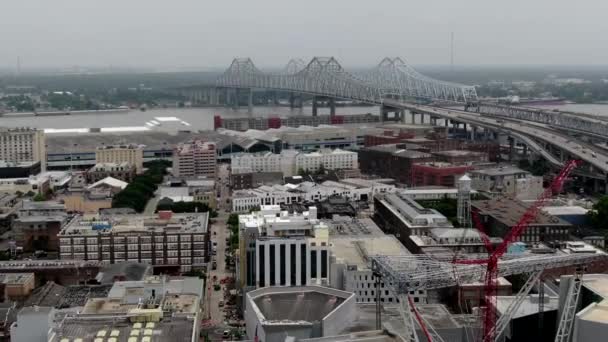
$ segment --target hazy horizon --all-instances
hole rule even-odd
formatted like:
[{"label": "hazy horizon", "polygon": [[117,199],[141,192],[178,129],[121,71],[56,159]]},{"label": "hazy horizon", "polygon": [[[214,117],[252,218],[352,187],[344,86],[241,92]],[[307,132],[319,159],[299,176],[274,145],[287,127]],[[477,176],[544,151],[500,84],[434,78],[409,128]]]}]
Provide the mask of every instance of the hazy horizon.
[{"label": "hazy horizon", "polygon": [[563,0],[511,1],[507,4],[495,1],[473,0],[458,2],[444,0],[426,1],[379,0],[374,2],[332,1],[309,0],[305,3],[275,0],[214,2],[187,0],[166,1],[144,0],[90,2],[73,0],[4,0],[0,6],[0,45],[4,47],[0,59],[0,70],[16,70],[19,57],[22,71],[45,69],[68,69],[74,66],[139,70],[220,70],[227,67],[234,57],[251,57],[260,68],[281,67],[291,58],[298,57],[307,61],[314,56],[335,56],[344,66],[359,67],[374,65],[384,56],[401,56],[413,65],[445,66],[450,64],[450,33],[454,32],[454,62],[457,67],[482,66],[604,66],[608,64],[608,47],[602,44],[604,32],[608,32],[608,22],[603,17],[608,9],[608,3],[597,0],[582,0],[575,3]]}]

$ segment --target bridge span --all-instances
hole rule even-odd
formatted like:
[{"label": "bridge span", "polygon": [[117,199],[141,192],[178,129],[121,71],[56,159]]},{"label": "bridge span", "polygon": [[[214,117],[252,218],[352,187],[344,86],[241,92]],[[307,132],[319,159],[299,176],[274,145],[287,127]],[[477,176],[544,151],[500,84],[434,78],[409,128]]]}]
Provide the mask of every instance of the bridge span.
[{"label": "bridge span", "polygon": [[[461,110],[441,108],[425,105],[420,105],[390,100],[386,100],[385,104],[395,108],[405,109],[417,113],[447,119],[457,122],[469,124],[473,127],[480,127],[509,135],[525,144],[555,166],[561,166],[563,161],[570,158],[582,159],[588,166],[585,173],[593,174],[597,177],[605,180],[608,173],[608,154],[601,149],[585,143],[543,124],[531,124],[527,122],[512,120],[504,120],[500,118],[486,116]],[[549,148],[558,154],[560,158],[556,158]]]}]

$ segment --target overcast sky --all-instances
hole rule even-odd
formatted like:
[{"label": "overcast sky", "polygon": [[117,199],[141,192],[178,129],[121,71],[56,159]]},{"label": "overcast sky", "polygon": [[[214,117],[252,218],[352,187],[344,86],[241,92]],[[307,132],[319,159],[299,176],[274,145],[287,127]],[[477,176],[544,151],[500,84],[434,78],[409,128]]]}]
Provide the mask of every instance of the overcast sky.
[{"label": "overcast sky", "polygon": [[283,66],[291,57],[336,56],[344,65],[359,66],[375,64],[384,56],[402,56],[412,64],[450,64],[450,31],[455,33],[455,65],[501,64],[608,64],[608,0],[598,0],[304,0],[0,0],[0,69],[15,68],[17,56],[21,57],[22,68],[80,66],[169,67],[227,67],[234,56],[251,57],[258,66]]}]

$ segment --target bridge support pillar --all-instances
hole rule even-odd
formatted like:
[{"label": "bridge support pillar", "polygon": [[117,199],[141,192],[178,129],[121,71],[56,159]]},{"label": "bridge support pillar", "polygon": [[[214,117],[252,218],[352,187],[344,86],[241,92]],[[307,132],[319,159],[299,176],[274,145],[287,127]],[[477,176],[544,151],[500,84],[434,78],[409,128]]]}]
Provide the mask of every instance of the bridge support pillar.
[{"label": "bridge support pillar", "polygon": [[317,96],[313,96],[312,103],[312,116],[317,116],[318,114],[318,107]]},{"label": "bridge support pillar", "polygon": [[511,137],[508,137],[509,147],[509,160],[510,162],[513,161],[515,143],[515,139]]},{"label": "bridge support pillar", "polygon": [[250,88],[248,94],[248,113],[251,118],[253,114],[253,89]]},{"label": "bridge support pillar", "polygon": [[330,116],[330,118],[334,118],[336,114],[336,109],[335,98],[331,97],[333,98],[329,98]]},{"label": "bridge support pillar", "polygon": [[303,100],[301,96],[302,95],[296,95],[295,93],[291,93],[290,96],[289,100],[290,106],[291,109],[298,108],[302,108],[303,106]]},{"label": "bridge support pillar", "polygon": [[471,133],[470,138],[471,136],[471,141],[475,141],[476,138],[477,128],[476,126],[472,126],[471,129]]},{"label": "bridge support pillar", "polygon": [[524,144],[523,147],[523,157],[526,158],[527,158],[528,154],[528,146]]}]

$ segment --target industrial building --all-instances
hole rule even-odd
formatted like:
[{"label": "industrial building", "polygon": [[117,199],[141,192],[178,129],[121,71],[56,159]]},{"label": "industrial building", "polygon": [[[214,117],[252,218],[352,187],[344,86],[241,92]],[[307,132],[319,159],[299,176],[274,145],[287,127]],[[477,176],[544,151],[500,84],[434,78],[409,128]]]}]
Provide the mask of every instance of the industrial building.
[{"label": "industrial building", "polygon": [[237,281],[245,288],[256,288],[268,286],[284,286],[327,285],[329,281],[329,255],[330,251],[328,235],[328,226],[317,218],[317,207],[311,207],[304,213],[290,213],[286,211],[282,211],[278,205],[263,205],[259,210],[246,215],[239,215],[239,241],[240,245],[237,269]]},{"label": "industrial building", "polygon": [[435,210],[424,208],[414,200],[400,192],[385,194],[379,194],[374,196],[374,218],[385,233],[395,235],[410,251],[414,251],[418,248],[409,237],[413,235],[417,235],[428,236],[432,228],[451,228],[453,227],[447,218]]},{"label": "industrial building", "polygon": [[433,228],[428,231],[428,235],[413,235],[408,238],[413,242],[409,245],[413,248],[412,252],[418,254],[425,254],[427,250],[435,250],[439,247],[447,248],[455,252],[474,253],[487,253],[487,248],[484,239],[487,239],[494,246],[498,245],[503,242],[501,238],[489,238],[483,233],[476,229],[468,228]]},{"label": "industrial building", "polygon": [[327,337],[339,335],[348,324],[357,318],[355,295],[352,293],[319,286],[299,286],[297,287],[268,287],[250,291],[246,295],[245,317],[247,334],[248,338],[268,342],[284,342],[288,336],[300,339]]},{"label": "industrial building", "polygon": [[[486,230],[490,236],[503,237],[515,226],[528,208],[528,205],[523,202],[509,198],[497,198],[492,200],[474,201],[471,203],[472,209],[477,211],[481,221],[485,226]],[[529,244],[533,244],[541,242],[563,241],[568,240],[572,229],[571,224],[557,217],[550,215],[541,210],[534,219],[516,240]]]},{"label": "industrial building", "polygon": [[90,260],[114,263],[122,261],[132,261],[150,264],[157,269],[177,270],[183,272],[202,267],[208,260],[208,213],[174,214],[170,212],[159,212],[158,216],[128,215],[121,216],[115,215],[89,218],[78,216],[62,229],[58,236],[60,247],[60,258],[71,260]]}]

